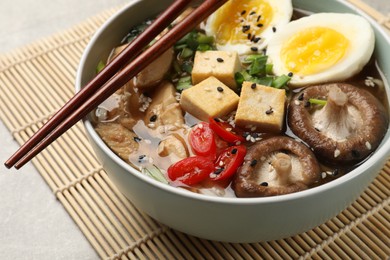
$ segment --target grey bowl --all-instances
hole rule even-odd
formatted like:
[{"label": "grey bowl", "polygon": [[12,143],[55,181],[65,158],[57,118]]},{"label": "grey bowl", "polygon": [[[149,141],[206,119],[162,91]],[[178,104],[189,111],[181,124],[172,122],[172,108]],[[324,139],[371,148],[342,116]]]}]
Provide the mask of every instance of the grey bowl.
[{"label": "grey bowl", "polygon": [[[380,170],[388,159],[390,147],[389,130],[374,155],[353,171],[331,182],[312,189],[292,194],[265,198],[249,198],[245,199],[212,197],[189,192],[160,183],[144,175],[124,162],[109,149],[96,133],[89,120],[85,118],[84,122],[87,133],[94,150],[110,178],[124,195],[137,207],[155,219],[168,226],[183,232],[206,239],[230,242],[255,242],[279,239],[310,230],[335,216],[353,202],[364,190],[378,174]],[[77,75],[76,85],[77,91],[94,76],[96,66],[100,60],[108,56],[113,46],[117,45],[126,34],[130,27],[158,13],[172,1],[166,0],[146,0],[133,2],[111,17],[97,32],[87,47],[82,58]],[[379,65],[386,79],[390,81],[390,39],[384,30],[373,20],[355,7],[340,0],[315,1],[309,0],[294,0],[293,5],[298,8],[316,12],[342,12],[355,13],[366,17],[373,26],[376,36],[375,54]],[[387,100],[389,100],[389,86],[386,85]]]}]

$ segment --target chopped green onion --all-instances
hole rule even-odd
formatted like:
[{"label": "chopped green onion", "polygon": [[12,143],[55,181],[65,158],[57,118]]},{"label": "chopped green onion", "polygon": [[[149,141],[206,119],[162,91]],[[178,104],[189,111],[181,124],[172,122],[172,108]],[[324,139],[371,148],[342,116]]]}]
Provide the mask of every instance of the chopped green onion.
[{"label": "chopped green onion", "polygon": [[278,88],[278,89],[283,87],[287,85],[286,84],[292,79],[288,76],[286,75],[282,75],[280,76],[275,78],[272,84],[272,87],[277,88]]},{"label": "chopped green onion", "polygon": [[100,60],[96,68],[96,73],[98,73],[106,66],[104,62],[101,60]]},{"label": "chopped green onion", "polygon": [[253,78],[252,81],[258,84],[266,86],[272,86],[273,81],[273,77],[263,77],[259,78]]},{"label": "chopped green onion", "polygon": [[245,63],[251,63],[256,59],[263,57],[265,56],[261,54],[251,54],[253,55],[249,55],[245,57],[244,62]]},{"label": "chopped green onion", "polygon": [[245,79],[242,73],[238,72],[236,72],[234,77],[237,84],[238,85],[242,85],[245,80]]},{"label": "chopped green onion", "polygon": [[184,59],[188,58],[192,56],[193,56],[194,52],[192,49],[185,47],[187,48],[184,48],[180,54],[180,57]]},{"label": "chopped green onion", "polygon": [[181,74],[182,72],[180,64],[179,65],[178,61],[174,60],[173,62],[173,66],[174,70],[177,74]]},{"label": "chopped green onion", "polygon": [[187,45],[185,44],[181,44],[179,45],[175,45],[174,48],[176,50],[181,50],[187,47]]},{"label": "chopped green onion", "polygon": [[187,76],[183,77],[179,78],[179,79],[176,86],[177,91],[181,92],[186,89],[192,86],[191,76]]},{"label": "chopped green onion", "polygon": [[150,165],[150,166],[143,168],[142,169],[142,173],[148,176],[153,178],[158,181],[167,184],[169,184],[168,180],[166,178],[159,168],[154,165]]},{"label": "chopped green onion", "polygon": [[266,69],[267,56],[262,56],[253,60],[253,61],[250,67],[249,72],[250,75],[265,75]]},{"label": "chopped green onion", "polygon": [[309,98],[309,102],[312,104],[320,105],[323,106],[327,104],[327,100],[324,100],[311,98],[310,100]]},{"label": "chopped green onion", "polygon": [[182,71],[184,71],[190,74],[192,72],[193,66],[191,61],[189,61],[185,60],[185,62],[184,60],[181,66]]},{"label": "chopped green onion", "polygon": [[273,66],[273,64],[266,64],[265,69],[267,75],[270,74],[272,74]]},{"label": "chopped green onion", "polygon": [[197,50],[201,51],[202,52],[210,50],[212,50],[212,46],[208,44],[199,44],[197,48]]},{"label": "chopped green onion", "polygon": [[214,37],[212,36],[208,36],[204,34],[199,33],[197,39],[198,43],[201,44],[209,44],[209,45],[213,43],[214,41]]}]

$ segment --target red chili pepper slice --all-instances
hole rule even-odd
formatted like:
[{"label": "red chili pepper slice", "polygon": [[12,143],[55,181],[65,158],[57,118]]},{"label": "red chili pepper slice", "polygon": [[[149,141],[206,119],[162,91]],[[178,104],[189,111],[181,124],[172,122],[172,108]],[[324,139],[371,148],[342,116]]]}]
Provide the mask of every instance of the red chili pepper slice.
[{"label": "red chili pepper slice", "polygon": [[196,126],[192,128],[189,134],[189,142],[195,154],[206,157],[211,156],[215,158],[216,148],[215,138],[214,133],[210,126],[207,122],[201,122],[196,125]]},{"label": "red chili pepper slice", "polygon": [[209,120],[210,128],[219,136],[226,141],[230,143],[244,142],[245,138],[239,134],[237,134],[233,132],[233,128],[229,123],[221,121],[215,118],[210,118]]},{"label": "red chili pepper slice", "polygon": [[225,149],[220,155],[217,160],[215,164],[215,168],[214,173],[209,176],[213,180],[225,180],[231,178],[237,170],[242,164],[244,160],[246,153],[246,147],[242,145],[232,146]]},{"label": "red chili pepper slice", "polygon": [[193,185],[202,181],[208,178],[210,174],[214,171],[214,163],[210,158],[198,156],[192,156],[194,157],[189,157],[179,161],[168,168],[167,172],[170,179],[174,181],[179,181],[187,185]]}]

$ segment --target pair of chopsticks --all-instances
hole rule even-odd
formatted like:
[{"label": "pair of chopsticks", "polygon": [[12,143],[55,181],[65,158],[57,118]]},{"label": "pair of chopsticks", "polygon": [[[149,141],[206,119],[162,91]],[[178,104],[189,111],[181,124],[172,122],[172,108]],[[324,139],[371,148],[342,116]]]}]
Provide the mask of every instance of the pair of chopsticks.
[{"label": "pair of chopsticks", "polygon": [[152,24],[118,55],[80,91],[76,94],[27,141],[5,162],[5,167],[10,168],[14,166],[19,169],[75,124],[83,118],[101,103],[140,72],[144,68],[168,49],[226,2],[228,0],[206,0],[180,22],[176,25],[154,44],[144,51],[142,51],[156,36],[170,25],[184,10],[192,0],[175,0],[164,12],[160,14]]}]

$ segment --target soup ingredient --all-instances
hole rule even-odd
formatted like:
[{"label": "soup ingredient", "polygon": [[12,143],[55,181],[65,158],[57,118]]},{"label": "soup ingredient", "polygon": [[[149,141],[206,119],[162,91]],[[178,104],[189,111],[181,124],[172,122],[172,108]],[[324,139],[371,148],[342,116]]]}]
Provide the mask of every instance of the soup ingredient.
[{"label": "soup ingredient", "polygon": [[159,168],[154,165],[149,165],[149,166],[142,168],[142,173],[153,178],[158,181],[166,184],[170,184],[169,183],[165,177],[164,175]]},{"label": "soup ingredient", "polygon": [[249,128],[256,128],[263,132],[270,132],[279,133],[282,129],[284,120],[286,93],[284,89],[278,89],[261,85],[251,82],[244,82],[242,87],[241,94],[235,118],[235,122],[237,126]]},{"label": "soup ingredient", "polygon": [[267,49],[267,53],[273,65],[273,70],[276,75],[294,73],[290,82],[291,85],[300,86],[317,83],[340,81],[347,79],[360,72],[367,63],[372,55],[374,48],[375,38],[374,33],[369,23],[364,18],[354,14],[322,13],[317,13],[291,22],[280,30],[277,31],[271,40]]},{"label": "soup ingredient", "polygon": [[214,169],[214,165],[213,161],[206,157],[198,156],[193,156],[184,159],[170,166],[167,171],[168,176],[171,180],[179,183],[183,183],[190,186],[198,183],[208,178],[211,173],[212,173]]},{"label": "soup ingredient", "polygon": [[[288,116],[288,124],[293,133],[300,138],[311,147],[318,158],[324,161],[336,164],[339,163],[346,166],[361,161],[376,149],[387,130],[388,120],[384,107],[374,96],[367,91],[349,84],[336,83],[338,84],[327,84],[308,87],[295,95],[290,102]],[[317,105],[309,102],[310,99],[317,99],[326,100],[326,105]]]},{"label": "soup ingredient", "polygon": [[226,180],[230,179],[235,174],[237,170],[242,164],[244,160],[246,153],[246,147],[242,145],[234,146],[229,147],[222,151],[217,160],[215,164],[215,169],[214,173],[210,175],[211,180],[217,181]]},{"label": "soup ingredient", "polygon": [[292,138],[281,136],[269,138],[259,142],[248,148],[244,163],[238,171],[234,178],[232,186],[237,197],[256,197],[282,195],[299,191],[306,189],[320,179],[320,167],[314,155],[308,147]]},{"label": "soup ingredient", "polygon": [[244,142],[245,138],[241,135],[235,132],[237,131],[232,127],[232,125],[217,118],[210,118],[209,121],[210,128],[220,137],[224,140],[230,143]]},{"label": "soup ingredient", "polygon": [[236,82],[241,90],[242,85],[244,81],[248,81],[262,85],[269,86],[276,88],[287,88],[287,84],[288,84],[291,78],[292,74],[286,75],[276,76],[272,75],[272,71],[273,65],[269,63],[267,63],[268,57],[262,54],[254,54],[246,56],[243,60],[244,65],[247,67],[243,70],[235,74],[235,78]]},{"label": "soup ingredient", "polygon": [[191,147],[195,154],[206,157],[211,157],[215,158],[216,156],[216,145],[215,140],[214,133],[207,122],[200,122],[200,123],[193,127],[190,132],[189,135],[189,142],[191,146]]},{"label": "soup ingredient", "polygon": [[180,104],[182,109],[199,119],[207,122],[209,118],[220,117],[227,115],[237,108],[239,97],[236,93],[220,81],[214,77],[210,77],[196,85],[184,90],[181,95]]},{"label": "soup ingredient", "polygon": [[163,81],[156,89],[156,90],[151,97],[151,101],[146,112],[144,116],[144,120],[145,124],[150,128],[155,129],[159,129],[161,133],[174,130],[183,126],[184,122],[183,112],[176,98],[176,92],[175,88],[172,83],[167,81]]},{"label": "soup ingredient", "polygon": [[236,51],[241,55],[259,51],[266,47],[276,31],[281,28],[289,22],[293,11],[291,0],[230,0],[218,10],[208,18],[204,27],[205,30],[208,35],[215,35],[216,40],[217,50]]},{"label": "soup ingredient", "polygon": [[129,155],[133,153],[138,150],[139,145],[136,140],[137,136],[133,131],[131,131],[118,123],[98,123],[95,128],[96,132],[100,135],[103,141],[121,158],[125,161],[129,163]]},{"label": "soup ingredient", "polygon": [[[134,87],[144,91],[149,89],[155,86],[162,81],[167,74],[171,68],[171,65],[174,57],[174,53],[173,48],[170,48],[160,56],[146,67],[132,79],[132,84]],[[115,48],[112,53],[108,62],[109,62],[121,52],[129,44],[125,44]]]},{"label": "soup ingredient", "polygon": [[233,90],[237,90],[237,85],[235,79],[235,73],[241,70],[241,63],[238,56],[237,52],[215,51],[198,52],[195,55],[194,62],[194,66],[192,72],[192,83],[197,84],[211,76],[215,77]]},{"label": "soup ingredient", "polygon": [[173,133],[167,136],[163,139],[161,141],[158,146],[158,155],[162,157],[166,157],[169,156],[171,160],[171,163],[174,163],[189,156],[189,152],[185,141],[179,134]]}]

